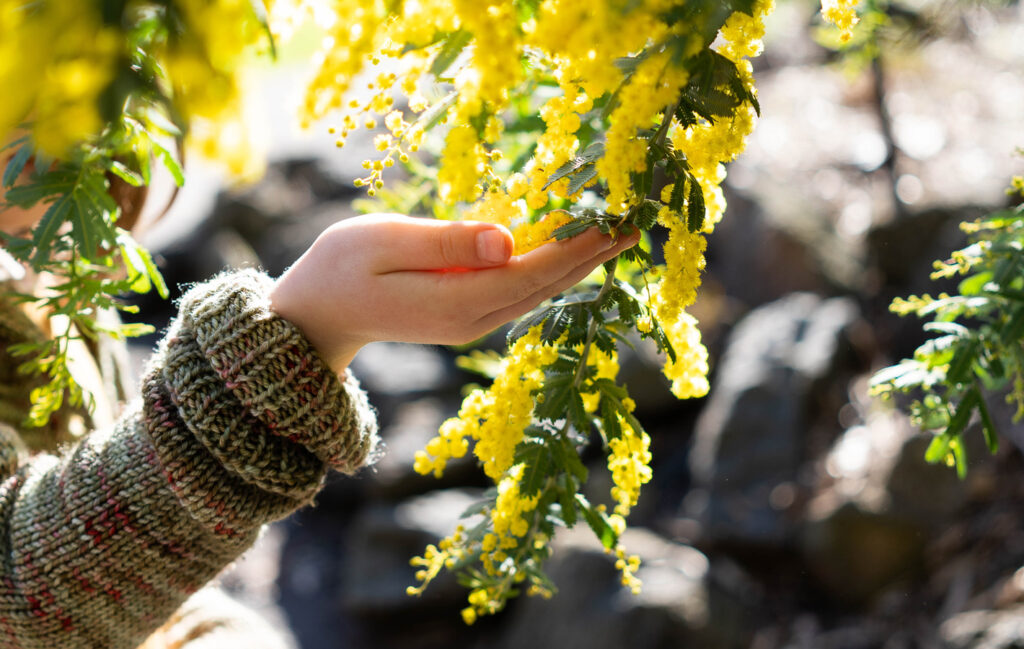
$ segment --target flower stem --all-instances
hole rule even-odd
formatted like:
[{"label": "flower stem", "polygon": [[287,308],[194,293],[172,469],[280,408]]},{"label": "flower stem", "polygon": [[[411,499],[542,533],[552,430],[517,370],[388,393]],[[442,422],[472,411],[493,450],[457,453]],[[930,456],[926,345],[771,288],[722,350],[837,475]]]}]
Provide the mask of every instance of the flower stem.
[{"label": "flower stem", "polygon": [[[581,355],[578,367],[574,378],[573,385],[577,389],[581,384],[587,363],[588,355],[595,336],[597,331],[598,323],[598,318],[595,313],[590,321],[586,338]],[[618,262],[618,256],[612,260],[612,265],[610,269],[606,269],[606,275],[604,283],[594,301],[599,312],[600,306],[603,299],[614,283],[614,277]]]}]

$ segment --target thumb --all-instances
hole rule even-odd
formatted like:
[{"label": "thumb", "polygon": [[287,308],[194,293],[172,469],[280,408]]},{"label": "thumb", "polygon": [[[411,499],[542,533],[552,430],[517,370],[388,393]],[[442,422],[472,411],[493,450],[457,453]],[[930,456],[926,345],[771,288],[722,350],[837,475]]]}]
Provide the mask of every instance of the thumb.
[{"label": "thumb", "polygon": [[391,247],[396,259],[408,270],[428,270],[486,268],[504,265],[511,257],[514,245],[513,238],[509,230],[501,225],[469,221],[455,222],[424,219],[408,219],[392,234]]}]

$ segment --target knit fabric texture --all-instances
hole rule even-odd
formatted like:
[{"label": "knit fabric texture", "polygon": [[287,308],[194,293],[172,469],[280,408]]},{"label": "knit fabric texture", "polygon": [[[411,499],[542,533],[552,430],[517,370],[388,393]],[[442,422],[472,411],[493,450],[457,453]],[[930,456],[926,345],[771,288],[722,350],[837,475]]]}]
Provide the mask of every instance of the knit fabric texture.
[{"label": "knit fabric texture", "polygon": [[[24,462],[15,448],[0,452],[0,633],[0,647],[32,649],[135,649],[197,591],[254,542],[262,525],[313,501],[329,468],[352,474],[373,457],[377,441],[375,417],[354,378],[348,373],[340,380],[293,325],[271,313],[267,296],[272,280],[252,270],[221,276],[192,289],[180,302],[179,314],[146,370],[141,398],[111,430],[93,432],[58,457],[42,454]],[[11,437],[0,434],[0,448]]]}]

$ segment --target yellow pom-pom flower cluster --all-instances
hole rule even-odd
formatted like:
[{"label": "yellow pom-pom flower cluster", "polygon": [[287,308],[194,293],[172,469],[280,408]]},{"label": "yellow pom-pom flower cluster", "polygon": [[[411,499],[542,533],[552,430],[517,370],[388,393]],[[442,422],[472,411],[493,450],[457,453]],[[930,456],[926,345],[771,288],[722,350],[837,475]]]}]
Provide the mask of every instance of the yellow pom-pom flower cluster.
[{"label": "yellow pom-pom flower cluster", "polygon": [[540,327],[534,327],[514,344],[503,361],[500,372],[488,389],[475,389],[464,400],[458,416],[443,423],[438,436],[429,442],[426,450],[416,453],[414,468],[419,473],[441,475],[449,459],[460,457],[466,453],[469,438],[476,440],[474,452],[482,464],[485,473],[497,484],[512,466],[515,448],[522,439],[525,428],[530,424],[533,407],[532,393],[543,385],[544,369],[556,359],[559,352],[555,346],[540,343]]},{"label": "yellow pom-pom flower cluster", "polygon": [[152,127],[151,114],[165,110],[151,96],[137,104],[127,80],[138,74],[141,57],[151,57],[145,64],[154,66],[170,109],[162,117],[178,121],[191,147],[205,156],[223,163],[236,178],[253,179],[262,171],[263,156],[251,120],[244,119],[242,64],[253,47],[266,47],[269,41],[252,3],[235,0],[175,0],[173,27],[154,29],[146,16],[165,16],[171,10],[154,6],[128,7],[119,21],[104,20],[99,2],[42,2],[31,8],[19,0],[1,0],[0,5],[0,83],[18,92],[8,93],[0,109],[0,142],[6,141],[16,125],[29,121],[34,143],[42,152],[61,159],[72,159],[76,146],[95,145],[105,129],[116,124],[121,115],[111,118],[111,109],[129,114],[139,127]]},{"label": "yellow pom-pom flower cluster", "polygon": [[448,134],[441,160],[441,167],[438,175],[439,193],[441,200],[451,203],[459,201],[473,201],[480,195],[483,187],[478,183],[487,170],[488,156],[474,129],[468,125],[459,125],[451,129]]},{"label": "yellow pom-pom flower cluster", "polygon": [[29,11],[22,0],[1,0],[0,5],[0,83],[7,91],[0,105],[0,142],[5,142],[9,133],[25,119],[33,119],[33,136],[37,145],[52,156],[62,156],[72,146],[97,135],[103,125],[99,110],[99,96],[114,77],[114,65],[120,48],[117,31],[104,25],[96,8],[90,3],[43,3]]},{"label": "yellow pom-pom flower cluster", "polygon": [[821,0],[821,12],[824,19],[837,27],[840,31],[840,40],[845,43],[851,39],[854,28],[859,21],[856,10],[859,0]]},{"label": "yellow pom-pom flower cluster", "polygon": [[513,255],[522,255],[552,240],[556,229],[572,221],[571,215],[564,211],[553,211],[532,222],[528,218],[526,207],[522,200],[515,200],[512,194],[500,189],[492,189],[483,198],[472,205],[463,215],[466,220],[479,221],[498,224],[508,227],[513,234],[514,244]]},{"label": "yellow pom-pom flower cluster", "polygon": [[709,387],[707,376],[708,370],[708,353],[702,342],[696,319],[684,312],[663,329],[676,353],[676,360],[668,359],[663,369],[664,374],[671,382],[671,391],[677,398],[682,399],[701,397],[707,394]]},{"label": "yellow pom-pom flower cluster", "polygon": [[652,126],[662,109],[676,97],[687,80],[686,71],[672,65],[670,52],[663,52],[643,60],[629,81],[620,91],[619,104],[611,116],[611,124],[606,135],[605,153],[597,165],[598,173],[608,181],[608,212],[612,214],[623,214],[644,197],[637,195],[629,174],[641,172],[647,167],[647,142],[636,137],[637,130]]},{"label": "yellow pom-pom flower cluster", "polygon": [[[508,556],[508,551],[517,547],[519,543],[518,539],[526,536],[530,528],[530,521],[527,516],[537,508],[538,496],[525,496],[521,493],[520,484],[525,466],[517,463],[497,485],[497,495],[493,509],[488,512],[492,524],[491,531],[484,536],[481,545],[483,551],[482,564],[489,575],[499,575],[503,570],[503,565]],[[504,567],[506,572],[515,566]]]},{"label": "yellow pom-pom flower cluster", "polygon": [[[613,380],[617,377],[620,370],[617,352],[608,353],[598,349],[592,349],[587,359],[588,365],[593,366],[595,379],[608,379]],[[584,410],[589,413],[593,413],[597,411],[601,397],[599,393],[595,391],[581,393]]]},{"label": "yellow pom-pom flower cluster", "polygon": [[[165,66],[175,92],[175,103],[189,118],[189,139],[192,146],[208,159],[221,162],[234,177],[243,180],[255,180],[263,171],[264,154],[260,147],[262,142],[245,100],[246,78],[242,71],[245,52],[265,41],[265,33],[250,4],[233,0],[179,0],[178,7],[189,28],[187,37],[170,40],[167,46]],[[223,25],[237,25],[235,29],[225,29]]]},{"label": "yellow pom-pom flower cluster", "polygon": [[619,422],[622,427],[621,435],[608,441],[609,450],[608,465],[614,485],[611,490],[611,495],[616,502],[614,513],[624,518],[637,503],[642,485],[650,481],[652,474],[650,463],[652,457],[649,449],[650,439],[646,432],[635,430],[623,420]]}]

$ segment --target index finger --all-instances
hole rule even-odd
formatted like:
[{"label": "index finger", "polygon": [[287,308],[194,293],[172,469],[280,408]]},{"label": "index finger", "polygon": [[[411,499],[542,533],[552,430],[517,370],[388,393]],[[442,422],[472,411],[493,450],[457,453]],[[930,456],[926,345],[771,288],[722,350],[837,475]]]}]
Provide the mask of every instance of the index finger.
[{"label": "index finger", "polygon": [[504,264],[512,254],[513,239],[506,227],[496,224],[473,221],[448,221],[392,214],[376,214],[361,218],[372,226],[371,235],[386,253],[379,255],[373,269],[377,273],[423,270],[471,269],[492,267]]},{"label": "index finger", "polygon": [[[472,300],[478,307],[478,313],[488,313],[501,310],[543,292],[584,265],[625,241],[621,239],[617,241],[594,228],[570,239],[551,242],[522,255],[513,257],[503,266],[476,272],[442,275],[440,280],[450,282],[449,286],[461,299]],[[593,262],[592,268],[601,262]]]}]

